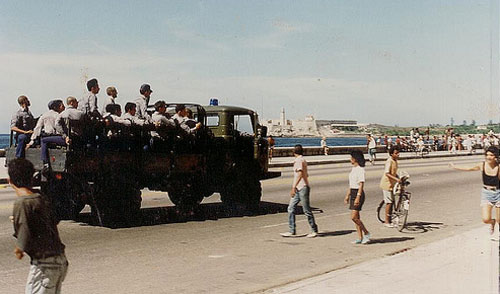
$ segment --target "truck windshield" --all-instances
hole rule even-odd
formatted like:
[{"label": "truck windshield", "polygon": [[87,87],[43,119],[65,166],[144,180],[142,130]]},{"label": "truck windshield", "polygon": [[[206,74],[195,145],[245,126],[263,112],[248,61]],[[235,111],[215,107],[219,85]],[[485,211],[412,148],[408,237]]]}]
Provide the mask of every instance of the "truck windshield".
[{"label": "truck windshield", "polygon": [[234,130],[238,131],[239,133],[243,135],[244,134],[253,135],[254,133],[252,120],[250,115],[235,115],[234,118]]}]

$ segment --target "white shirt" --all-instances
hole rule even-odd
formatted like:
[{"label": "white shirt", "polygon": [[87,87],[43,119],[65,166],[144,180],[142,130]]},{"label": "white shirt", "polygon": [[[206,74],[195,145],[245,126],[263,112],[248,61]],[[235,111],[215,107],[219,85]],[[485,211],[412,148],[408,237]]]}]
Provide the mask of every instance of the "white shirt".
[{"label": "white shirt", "polygon": [[108,96],[105,100],[103,104],[101,112],[103,116],[106,114],[106,109],[107,105],[113,104],[117,104],[115,102],[115,98],[111,97],[112,96]]},{"label": "white shirt", "polygon": [[65,138],[68,134],[68,130],[66,126],[66,119],[73,120],[79,120],[83,117],[83,112],[70,105],[68,105],[68,107],[62,112],[59,115],[56,119],[56,128],[57,132],[63,136]]},{"label": "white shirt", "polygon": [[97,96],[91,92],[88,92],[87,94],[78,101],[78,109],[82,111],[86,114],[91,114],[98,110],[97,101]]},{"label": "white shirt", "polygon": [[376,143],[374,138],[372,137],[371,136],[368,146],[369,150],[370,149],[376,148]]},{"label": "white shirt", "polygon": [[134,124],[136,125],[143,126],[145,124],[145,120],[141,119],[136,116],[132,116],[131,114],[127,112],[121,117],[124,119],[126,119],[130,121]]},{"label": "white shirt", "polygon": [[[302,171],[303,175],[308,175],[307,168],[307,163],[303,157],[304,156],[299,156],[295,158],[293,169],[294,171],[294,183],[296,182],[299,176],[299,171]],[[300,190],[306,186],[306,184],[304,179],[302,176],[302,178],[296,186],[297,190]]]},{"label": "white shirt", "polygon": [[59,113],[53,110],[49,110],[40,116],[36,125],[34,129],[33,135],[31,137],[31,144],[33,144],[36,138],[37,138],[41,135],[42,129],[46,134],[50,134],[55,135],[58,133],[56,129],[56,120],[59,116]]},{"label": "white shirt", "polygon": [[360,183],[363,182],[364,184],[365,180],[365,170],[363,167],[359,166],[354,166],[356,167],[353,167],[349,175],[349,187],[352,189],[359,189],[360,187]]},{"label": "white shirt", "polygon": [[[159,123],[160,125],[169,126],[175,126],[175,124],[173,120],[172,119],[168,119],[165,115],[155,111],[152,116],[152,121],[155,123]],[[157,137],[161,136],[155,131],[151,131],[151,135]]]},{"label": "white shirt", "polygon": [[326,140],[321,140],[321,147],[326,147],[327,145]]},{"label": "white shirt", "polygon": [[151,121],[151,117],[150,116],[147,112],[148,102],[149,104],[149,99],[144,96],[140,96],[134,101],[136,105],[136,116],[141,119],[143,119],[149,122]]}]

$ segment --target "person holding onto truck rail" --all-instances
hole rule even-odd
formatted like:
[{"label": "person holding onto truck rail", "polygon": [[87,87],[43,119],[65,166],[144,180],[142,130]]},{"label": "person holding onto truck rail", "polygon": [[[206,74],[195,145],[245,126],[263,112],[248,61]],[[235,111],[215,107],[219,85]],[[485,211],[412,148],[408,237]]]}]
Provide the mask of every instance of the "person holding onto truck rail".
[{"label": "person holding onto truck rail", "polygon": [[36,122],[29,108],[30,104],[29,98],[23,95],[18,97],[18,104],[20,105],[20,109],[12,116],[11,123],[11,130],[16,132],[15,137],[17,142],[16,151],[16,158],[25,158],[25,150],[26,146],[30,140],[35,126]]},{"label": "person holding onto truck rail", "polygon": [[284,237],[292,237],[296,236],[295,210],[300,201],[302,204],[304,213],[307,217],[312,232],[306,236],[312,238],[316,237],[318,233],[318,227],[315,221],[314,216],[311,210],[309,203],[310,188],[309,184],[307,163],[303,157],[303,149],[302,145],[298,144],[294,148],[294,153],[295,159],[293,168],[294,174],[294,178],[290,194],[291,197],[288,208],[289,227],[289,231],[281,234]]},{"label": "person holding onto truck rail", "polygon": [[98,110],[97,101],[97,95],[100,89],[97,79],[93,78],[87,82],[87,87],[88,93],[78,101],[78,109],[82,111],[86,115],[93,117],[101,118],[102,117]]},{"label": "person holding onto truck rail", "polygon": [[56,126],[56,121],[59,117],[59,114],[63,112],[65,109],[63,101],[58,99],[50,101],[48,105],[49,111],[48,111],[41,115],[34,130],[30,143],[26,147],[26,149],[30,148],[34,144],[36,139],[40,137],[41,139],[41,159],[43,162],[45,168],[49,168],[48,148],[48,144],[54,144],[58,146],[65,146],[69,144],[70,140],[68,136],[63,137],[58,131],[59,127]]},{"label": "person holding onto truck rail", "polygon": [[8,173],[10,186],[14,189],[17,195],[17,199],[14,204],[12,220],[16,242],[14,253],[17,259],[21,260],[26,253],[31,259],[31,264],[25,289],[25,293],[52,293],[56,294],[61,293],[62,283],[66,277],[68,266],[68,262],[65,255],[65,246],[61,241],[57,227],[58,221],[55,216],[47,201],[37,191],[32,188],[32,182],[34,171],[33,163],[25,159],[14,159],[8,163]]},{"label": "person holding onto truck rail", "polygon": [[153,92],[149,84],[142,84],[140,88],[140,92],[141,96],[139,97],[134,101],[136,105],[136,114],[138,118],[146,120],[147,122],[151,122],[152,120],[150,116],[147,112],[147,110],[149,103],[151,95]]}]

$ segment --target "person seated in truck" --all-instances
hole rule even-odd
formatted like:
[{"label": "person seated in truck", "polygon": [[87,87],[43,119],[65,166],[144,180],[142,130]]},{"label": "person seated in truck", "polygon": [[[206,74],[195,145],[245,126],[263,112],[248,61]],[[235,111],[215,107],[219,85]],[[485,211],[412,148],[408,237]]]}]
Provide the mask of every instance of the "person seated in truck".
[{"label": "person seated in truck", "polygon": [[121,106],[118,104],[108,104],[106,107],[106,112],[108,115],[104,118],[107,126],[108,125],[118,124],[120,125],[129,126],[133,125],[131,121],[122,117],[121,116],[122,112],[121,110]]},{"label": "person seated in truck", "polygon": [[[68,127],[69,121],[81,121],[84,114],[82,110],[78,110],[78,101],[75,97],[69,96],[66,100],[67,106],[64,111],[62,111],[56,119],[56,130],[61,136],[62,134],[63,139],[70,135],[70,131]],[[81,129],[73,127],[71,129],[71,133],[78,137],[81,133]]]},{"label": "person seated in truck", "polygon": [[174,121],[170,118],[168,113],[166,112],[167,108],[166,106],[166,102],[162,100],[159,101],[158,101],[154,104],[155,110],[155,111],[152,115],[152,120],[155,125],[157,129],[158,130],[152,131],[151,130],[151,135],[154,137],[158,138],[159,137],[163,137],[161,133],[158,129],[164,128],[165,126],[168,127],[174,127],[175,125]]},{"label": "person seated in truck", "polygon": [[18,104],[20,105],[20,109],[12,116],[11,123],[11,131],[15,131],[15,138],[17,143],[16,152],[16,158],[25,158],[25,148],[28,142],[30,141],[36,122],[29,108],[30,104],[29,98],[23,95],[18,97]]},{"label": "person seated in truck", "polygon": [[57,99],[49,102],[48,106],[49,110],[40,116],[36,125],[30,141],[26,147],[26,149],[30,148],[34,144],[36,139],[41,138],[41,159],[44,165],[44,168],[48,168],[49,164],[48,151],[48,144],[54,144],[58,146],[66,146],[70,143],[70,139],[66,136],[65,138],[57,132],[56,121],[59,116],[59,114],[65,110],[65,108],[62,100]]},{"label": "person seated in truck", "polygon": [[185,121],[186,125],[188,125],[190,129],[196,128],[196,124],[199,123],[194,119],[193,115],[193,111],[191,109],[187,108],[186,109],[187,115],[187,119]]},{"label": "person seated in truck", "polygon": [[187,115],[187,110],[184,104],[178,104],[175,109],[176,113],[172,118],[176,124],[188,134],[193,134],[201,127],[201,123],[196,123],[195,127],[191,129],[187,123],[188,118]]},{"label": "person seated in truck", "polygon": [[125,119],[129,120],[133,125],[144,126],[142,125],[146,124],[146,120],[144,119],[139,118],[136,114],[137,107],[135,103],[131,102],[127,102],[125,106],[125,114],[123,114],[122,118]]}]

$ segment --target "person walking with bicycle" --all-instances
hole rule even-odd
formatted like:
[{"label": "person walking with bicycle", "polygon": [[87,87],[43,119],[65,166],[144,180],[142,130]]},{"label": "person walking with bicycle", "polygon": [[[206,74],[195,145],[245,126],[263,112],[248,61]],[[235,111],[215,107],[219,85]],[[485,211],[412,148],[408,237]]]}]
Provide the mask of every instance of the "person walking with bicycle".
[{"label": "person walking with bicycle", "polygon": [[362,152],[358,150],[351,151],[351,163],[353,167],[349,175],[349,189],[343,203],[349,203],[349,208],[351,211],[351,219],[355,224],[358,235],[358,238],[352,244],[365,244],[369,242],[371,237],[369,232],[364,225],[360,218],[360,214],[365,198],[364,188],[365,180],[365,160]]},{"label": "person walking with bicycle", "polygon": [[495,207],[496,213],[496,220],[500,225],[500,168],[498,163],[499,149],[494,146],[489,146],[485,153],[485,161],[472,167],[458,167],[451,163],[449,165],[452,169],[463,171],[482,171],[483,187],[481,191],[481,196],[482,218],[483,222],[490,225],[489,230],[492,239],[495,228],[495,220],[491,216],[493,207]]},{"label": "person walking with bicycle", "polygon": [[398,166],[398,160],[400,151],[398,146],[392,146],[389,150],[389,157],[385,164],[384,173],[381,179],[380,184],[380,188],[382,189],[384,202],[386,203],[385,214],[385,221],[384,226],[389,227],[393,227],[391,220],[392,208],[395,198],[393,191],[394,184],[400,181],[397,176]]}]

